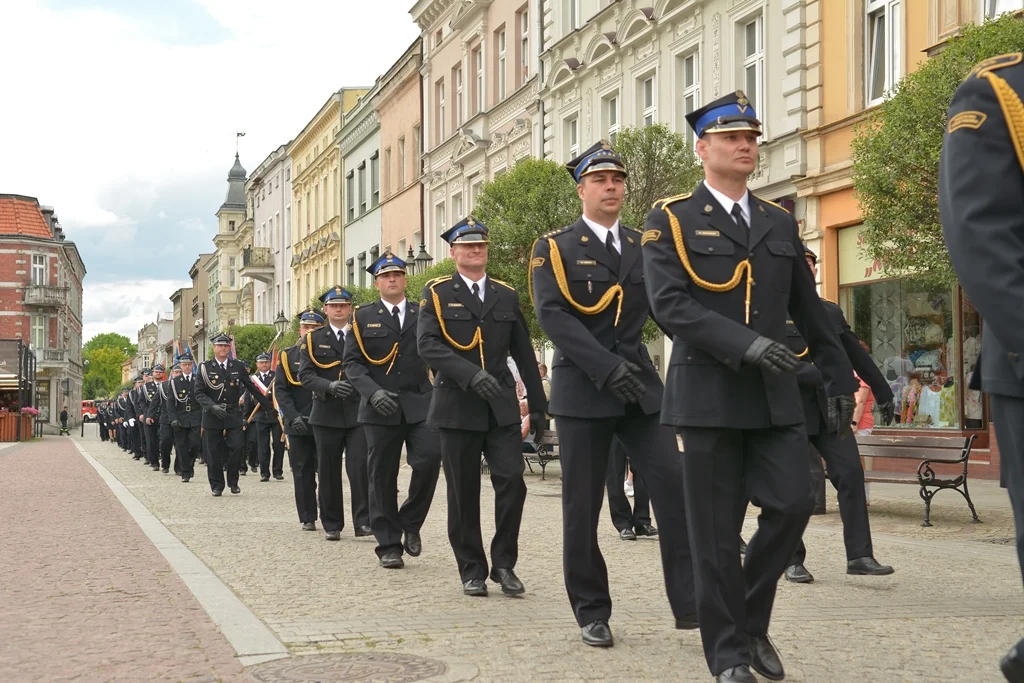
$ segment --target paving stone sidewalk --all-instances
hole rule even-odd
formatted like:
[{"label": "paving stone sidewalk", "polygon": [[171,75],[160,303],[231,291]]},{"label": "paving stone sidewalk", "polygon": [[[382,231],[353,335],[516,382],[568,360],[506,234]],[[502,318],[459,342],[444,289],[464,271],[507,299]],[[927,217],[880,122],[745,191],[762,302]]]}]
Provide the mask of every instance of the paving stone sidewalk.
[{"label": "paving stone sidewalk", "polygon": [[24,681],[235,681],[248,680],[228,643],[183,583],[68,437],[49,437],[0,451],[0,682],[17,683]]}]

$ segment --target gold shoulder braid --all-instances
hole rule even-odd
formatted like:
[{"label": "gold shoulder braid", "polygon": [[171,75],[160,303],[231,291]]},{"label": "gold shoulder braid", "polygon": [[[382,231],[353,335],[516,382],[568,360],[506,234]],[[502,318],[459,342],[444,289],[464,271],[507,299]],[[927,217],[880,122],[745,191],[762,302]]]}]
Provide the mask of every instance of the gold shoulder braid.
[{"label": "gold shoulder braid", "polygon": [[290,385],[297,386],[301,386],[301,382],[295,380],[290,371],[288,358],[287,355],[287,351],[283,350],[281,351],[280,360],[281,366],[287,381]]},{"label": "gold shoulder braid", "polygon": [[386,374],[390,374],[392,368],[398,355],[399,344],[396,340],[391,350],[386,356],[380,359],[375,359],[370,356],[366,350],[362,339],[357,320],[357,316],[353,313],[352,320],[352,329],[359,348],[363,355],[371,364],[379,366],[389,362],[390,364],[387,369]]},{"label": "gold shoulder braid", "polygon": [[481,368],[485,368],[484,342],[479,324],[472,339],[468,345],[464,345],[460,344],[453,339],[448,332],[444,321],[440,299],[434,288],[440,283],[452,279],[447,277],[442,280],[432,282],[429,286],[431,293],[435,312],[443,336],[448,343],[455,348],[461,351],[469,351],[479,346],[479,351],[481,364]]},{"label": "gold shoulder braid", "polygon": [[[306,339],[307,350],[313,364],[317,367],[323,369],[328,369],[342,365],[340,359],[329,363],[321,363],[316,357],[311,337],[313,331],[307,332]],[[343,371],[339,367],[339,381],[342,377]]]},{"label": "gold shoulder braid", "polygon": [[1007,128],[1015,149],[1019,164],[1024,172],[1024,104],[1010,85],[1002,78],[991,72],[985,72],[982,76],[989,81],[996,95],[1006,120]]},{"label": "gold shoulder braid", "polygon": [[727,292],[735,289],[743,278],[744,270],[746,275],[745,324],[749,325],[750,319],[751,290],[753,285],[752,266],[748,257],[737,264],[732,278],[727,282],[718,284],[707,281],[699,277],[693,268],[689,260],[680,223],[676,216],[668,208],[669,204],[676,198],[671,198],[661,203],[661,208],[668,216],[677,253],[681,262],[694,284],[708,291],[719,293]]},{"label": "gold shoulder braid", "polygon": [[[622,286],[618,283],[607,289],[598,302],[592,306],[587,307],[580,304],[573,298],[569,290],[563,263],[558,246],[553,238],[548,238],[551,266],[560,291],[567,302],[578,311],[586,315],[596,315],[605,311],[617,296],[618,300],[614,325],[617,327],[621,315],[624,293]],[[529,278],[530,286],[530,298],[533,303],[532,271],[543,264],[544,260],[542,257],[532,259]]]}]

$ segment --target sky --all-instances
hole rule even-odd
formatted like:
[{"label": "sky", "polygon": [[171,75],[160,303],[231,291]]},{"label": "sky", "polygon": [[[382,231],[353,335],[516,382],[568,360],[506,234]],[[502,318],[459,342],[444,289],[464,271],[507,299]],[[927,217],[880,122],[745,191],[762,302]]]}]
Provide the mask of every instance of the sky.
[{"label": "sky", "polygon": [[369,86],[395,62],[419,33],[408,12],[414,0],[92,0],[0,0],[0,64],[4,65],[0,89],[0,192],[36,196],[41,204],[53,206],[68,239],[77,243],[87,270],[83,293],[84,341],[101,332],[120,332],[135,341],[140,327],[173,309],[169,297],[179,287],[190,285],[188,270],[200,252],[212,252],[217,211],[227,191],[227,174],[234,161],[237,131],[247,134],[238,140],[241,163],[251,173],[271,152],[297,135],[332,93],[343,87]]}]

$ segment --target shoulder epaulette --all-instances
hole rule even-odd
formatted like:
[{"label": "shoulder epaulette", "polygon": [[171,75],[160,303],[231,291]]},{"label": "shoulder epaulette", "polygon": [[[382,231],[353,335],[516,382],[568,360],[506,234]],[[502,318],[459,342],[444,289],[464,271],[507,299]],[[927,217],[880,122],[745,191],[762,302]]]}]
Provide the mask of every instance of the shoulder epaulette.
[{"label": "shoulder epaulette", "polygon": [[642,235],[643,231],[637,228],[630,226],[625,226],[620,224],[620,227],[625,228],[625,229]]},{"label": "shoulder epaulette", "polygon": [[426,283],[426,287],[431,288],[440,283],[450,280],[452,278],[451,274],[446,276],[442,276],[430,280]]},{"label": "shoulder epaulette", "polygon": [[772,205],[788,214],[790,212],[786,209],[777,203],[770,200],[755,196],[755,198],[759,201]]},{"label": "shoulder epaulette", "polygon": [[515,292],[515,288],[507,283],[496,279],[494,278],[490,278],[492,281],[496,283],[504,286],[509,289]]},{"label": "shoulder epaulette", "polygon": [[1009,66],[1020,64],[1024,59],[1024,53],[1019,52],[1015,53],[1010,53],[986,59],[980,62],[973,68],[968,77],[973,76],[981,78],[987,73],[999,69]]},{"label": "shoulder epaulette", "polygon": [[353,308],[354,311],[356,311],[360,309],[360,307],[364,304],[356,304]]},{"label": "shoulder epaulette", "polygon": [[652,209],[663,209],[669,205],[676,202],[685,200],[690,198],[692,194],[691,192],[681,194],[658,200],[652,205]]},{"label": "shoulder epaulette", "polygon": [[550,231],[542,235],[541,235],[539,239],[547,239],[564,233],[570,230],[573,227],[571,226],[564,226],[555,230]]},{"label": "shoulder epaulette", "polygon": [[836,302],[823,296],[819,296],[820,300],[834,305],[838,305]]}]

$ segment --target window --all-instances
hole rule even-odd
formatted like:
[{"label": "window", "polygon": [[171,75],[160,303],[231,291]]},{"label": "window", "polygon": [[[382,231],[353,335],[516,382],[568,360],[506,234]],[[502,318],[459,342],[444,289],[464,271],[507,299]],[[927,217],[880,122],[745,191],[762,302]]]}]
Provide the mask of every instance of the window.
[{"label": "window", "polygon": [[646,127],[654,124],[656,120],[656,100],[655,79],[654,75],[641,80],[640,91],[640,103],[642,114],[642,125]]},{"label": "window", "polygon": [[355,279],[354,260],[350,257],[346,262],[346,280],[345,284],[349,285],[353,285]]},{"label": "window", "polygon": [[766,119],[762,101],[764,60],[763,37],[763,25],[762,18],[760,15],[743,26],[743,90],[762,122]]},{"label": "window", "polygon": [[[339,176],[339,170],[334,168],[332,175],[332,181],[330,185],[329,192],[325,192],[325,220],[334,216],[336,207],[335,202],[336,193],[340,190],[340,185],[338,180]],[[330,203],[330,211],[328,214],[328,196]]]},{"label": "window", "polygon": [[461,65],[453,69],[452,78],[455,89],[455,98],[454,107],[455,121],[454,126],[457,127],[461,126],[464,120],[463,97],[463,73]]},{"label": "window", "polygon": [[314,218],[313,225],[317,227],[321,226],[321,212],[320,189],[320,185],[318,182],[314,187]]},{"label": "window", "polygon": [[420,154],[422,149],[421,130],[419,123],[413,127],[413,177],[418,179],[421,173]]},{"label": "window", "polygon": [[435,227],[435,231],[439,238],[438,247],[439,251],[437,253],[442,254],[448,252],[442,247],[445,243],[443,239],[440,239],[440,235],[447,230],[449,226],[446,221],[445,206],[444,201],[435,205],[434,223]]},{"label": "window", "polygon": [[900,31],[899,0],[868,0],[865,4],[866,14],[865,36],[867,43],[865,50],[866,84],[868,105],[873,105],[882,101],[886,92],[894,86],[899,77],[900,67]]},{"label": "window", "polygon": [[390,194],[391,174],[391,149],[390,147],[385,150],[384,157],[384,168],[382,181],[384,196],[386,197]]},{"label": "window", "polygon": [[403,259],[407,259],[406,246],[406,239],[402,238],[399,242],[397,255]]},{"label": "window", "polygon": [[608,140],[613,144],[615,144],[620,127],[620,122],[619,99],[617,91],[615,94],[611,95],[604,100],[604,116],[607,123],[606,130]]},{"label": "window", "polygon": [[433,42],[433,46],[436,47],[442,42],[443,38],[443,29],[439,28],[434,34]]},{"label": "window", "polygon": [[446,139],[445,114],[446,109],[445,92],[443,78],[436,83],[435,87],[437,114],[437,142],[439,143]]},{"label": "window", "polygon": [[375,151],[370,160],[371,206],[376,207],[380,202],[380,194],[379,157],[379,153]]},{"label": "window", "polygon": [[230,257],[228,266],[229,270],[229,275],[228,279],[230,288],[234,288],[236,285],[236,275],[235,271],[236,259],[235,257]]},{"label": "window", "polygon": [[46,318],[42,315],[31,315],[31,334],[30,341],[35,349],[42,349],[47,347]]},{"label": "window", "polygon": [[305,197],[305,211],[306,231],[306,235],[311,234],[311,223],[312,205],[311,192],[307,190]]},{"label": "window", "polygon": [[1024,0],[985,0],[985,16],[988,18],[994,18],[1004,13],[1024,9]]},{"label": "window", "polygon": [[47,274],[47,259],[45,255],[36,254],[32,256],[31,285],[45,285],[49,284]]},{"label": "window", "polygon": [[290,182],[291,178],[291,170],[286,168],[285,173],[285,180]]},{"label": "window", "polygon": [[452,220],[455,221],[461,220],[464,216],[463,209],[463,195],[460,193],[452,196],[451,200],[452,202]]},{"label": "window", "polygon": [[474,114],[481,112],[484,108],[484,74],[483,61],[481,47],[477,46],[472,52],[472,67],[476,75],[474,90]]},{"label": "window", "polygon": [[579,155],[579,122],[578,115],[565,121],[564,127],[564,131],[566,143],[566,158],[571,160]]},{"label": "window", "polygon": [[358,285],[360,288],[365,287],[365,281],[367,256],[365,251],[358,255],[358,267],[357,271],[358,277]]},{"label": "window", "polygon": [[291,219],[291,206],[286,207],[285,218],[286,222],[285,229],[285,234],[288,235],[287,241],[290,241]]},{"label": "window", "polygon": [[519,62],[519,69],[517,86],[521,86],[529,79],[529,61],[530,57],[529,48],[529,16],[527,8],[523,8],[518,15],[520,29]]},{"label": "window", "polygon": [[483,180],[477,180],[472,183],[470,190],[470,212],[475,209],[480,192],[482,190]]},{"label": "window", "polygon": [[355,216],[355,187],[354,172],[350,171],[346,176],[346,198],[347,222],[351,222]]},{"label": "window", "polygon": [[398,139],[398,173],[397,175],[398,183],[397,187],[400,189],[405,187],[406,171],[406,141],[404,136]]},{"label": "window", "polygon": [[580,0],[568,0],[568,31],[575,31],[579,26],[579,4]]},{"label": "window", "polygon": [[358,175],[358,201],[360,216],[367,211],[367,190],[366,167],[365,161],[357,167]]},{"label": "window", "polygon": [[229,221],[229,231],[234,233],[235,229],[235,221]]},{"label": "window", "polygon": [[680,57],[680,65],[682,92],[682,113],[684,118],[680,125],[680,129],[684,131],[684,135],[691,148],[695,143],[695,134],[685,120],[685,116],[700,108],[700,93],[698,51]]},{"label": "window", "polygon": [[503,27],[497,33],[496,43],[497,49],[497,85],[496,98],[499,102],[504,99],[506,94],[506,33]]}]

